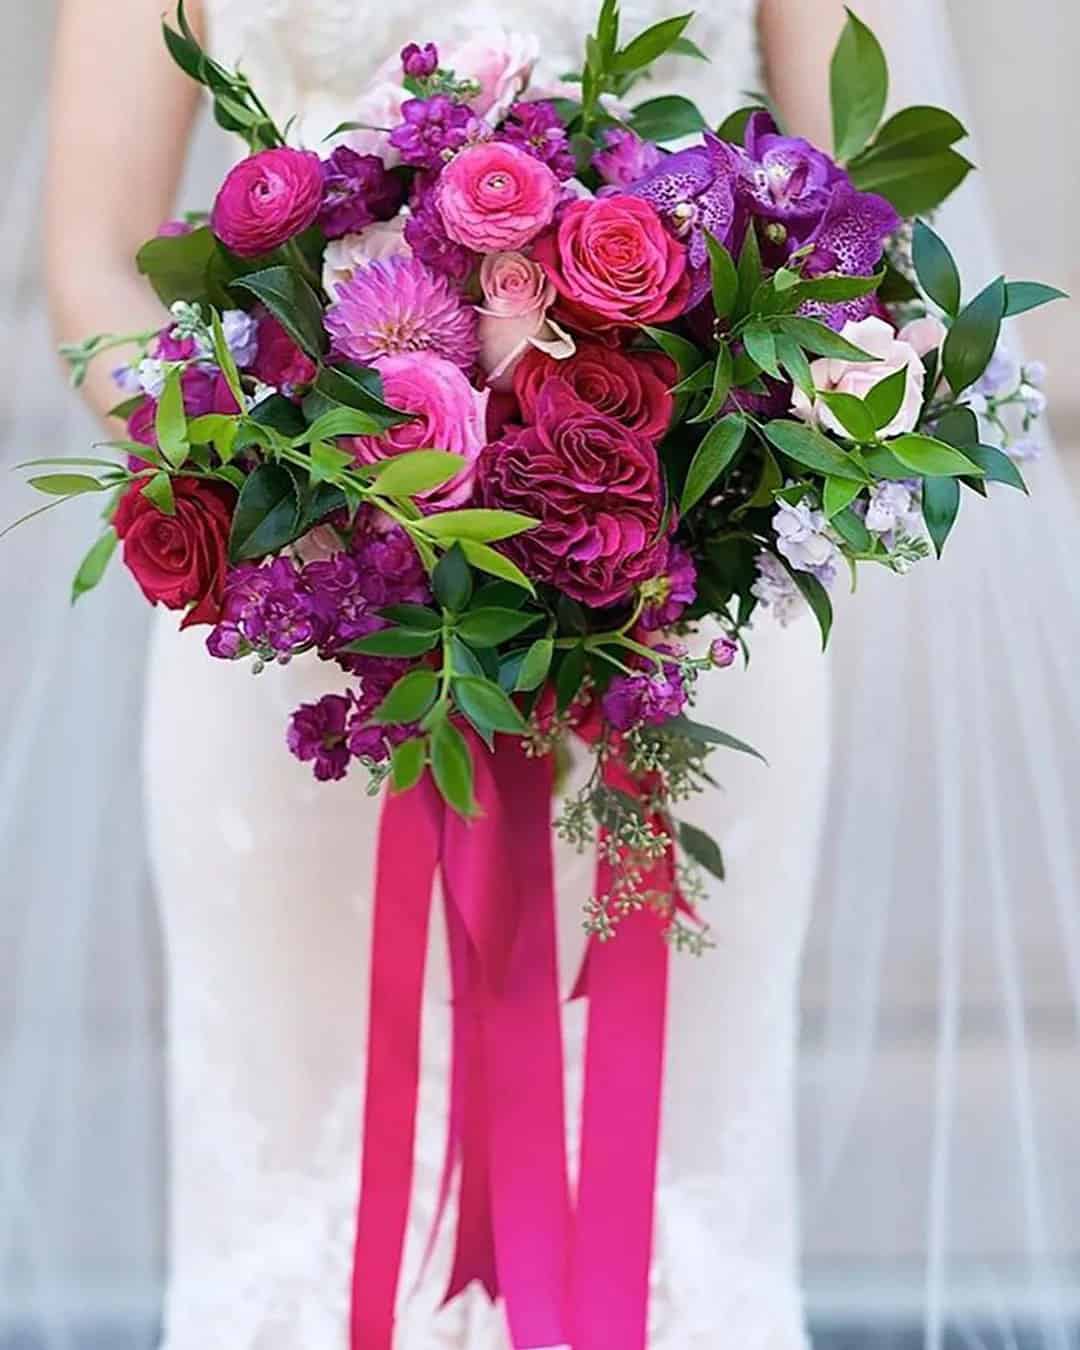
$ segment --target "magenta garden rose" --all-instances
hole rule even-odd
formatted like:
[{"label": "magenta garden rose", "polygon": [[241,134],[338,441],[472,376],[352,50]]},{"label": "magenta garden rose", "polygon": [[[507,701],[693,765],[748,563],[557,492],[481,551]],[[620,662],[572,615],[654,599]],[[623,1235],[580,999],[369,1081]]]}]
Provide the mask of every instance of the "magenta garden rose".
[{"label": "magenta garden rose", "polygon": [[242,161],[231,170],[218,194],[211,217],[211,227],[215,235],[228,247],[241,257],[254,257],[273,251],[311,226],[319,214],[323,197],[324,174],[319,155],[285,147],[261,151]]},{"label": "magenta garden rose", "polygon": [[487,447],[480,459],[477,482],[485,506],[520,511],[540,518],[537,527],[498,546],[533,577],[554,586],[583,603],[600,608],[624,599],[635,585],[660,573],[667,559],[668,545],[664,529],[664,486],[657,452],[652,442],[587,405],[563,379],[552,378],[542,387],[531,426],[508,428],[501,440]]},{"label": "magenta garden rose", "polygon": [[448,236],[456,242],[479,253],[522,249],[550,224],[562,192],[561,183],[548,166],[515,145],[492,141],[470,146],[459,153],[442,171],[437,190],[437,206]]},{"label": "magenta garden rose", "polygon": [[640,198],[617,195],[573,202],[563,213],[557,227],[539,239],[534,252],[562,297],[556,312],[573,326],[590,330],[664,322],[677,316],[685,310],[690,290],[685,247],[668,233],[654,207]]},{"label": "magenta garden rose", "polygon": [[669,429],[675,401],[670,391],[678,378],[674,362],[658,351],[628,351],[607,346],[602,341],[585,339],[579,341],[573,355],[564,360],[556,360],[546,353],[535,349],[527,351],[514,371],[514,387],[524,422],[533,421],[541,392],[548,379],[556,375],[566,381],[583,401],[632,430],[653,440],[661,438]]},{"label": "magenta garden rose", "polygon": [[409,352],[384,358],[377,363],[386,398],[392,406],[415,415],[413,419],[390,428],[380,436],[358,437],[352,442],[357,459],[367,464],[392,455],[414,450],[435,448],[463,456],[468,464],[458,476],[438,488],[417,497],[428,511],[459,506],[471,496],[478,457],[486,439],[487,391],[476,391],[456,364],[429,352]]}]

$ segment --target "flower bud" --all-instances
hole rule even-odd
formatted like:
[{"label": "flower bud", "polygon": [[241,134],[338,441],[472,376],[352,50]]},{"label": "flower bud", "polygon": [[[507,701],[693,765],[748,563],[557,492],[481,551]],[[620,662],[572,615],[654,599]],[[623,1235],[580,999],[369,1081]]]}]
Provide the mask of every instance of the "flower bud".
[{"label": "flower bud", "polygon": [[435,74],[439,65],[439,56],[436,46],[429,42],[422,49],[417,43],[409,43],[401,51],[401,61],[405,75],[414,79],[425,79]]},{"label": "flower bud", "polygon": [[728,635],[714,639],[710,646],[710,658],[714,666],[722,669],[730,667],[734,662],[739,651],[738,643]]}]

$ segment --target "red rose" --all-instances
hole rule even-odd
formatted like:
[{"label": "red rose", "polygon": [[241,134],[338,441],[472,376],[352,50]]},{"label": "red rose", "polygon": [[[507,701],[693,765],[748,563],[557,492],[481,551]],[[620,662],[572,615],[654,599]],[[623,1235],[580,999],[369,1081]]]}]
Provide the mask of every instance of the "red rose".
[{"label": "red rose", "polygon": [[256,378],[291,397],[299,386],[307,385],[316,377],[317,366],[292,339],[279,322],[271,314],[265,314],[260,320],[258,332],[258,351],[252,370]]},{"label": "red rose", "polygon": [[231,170],[217,196],[211,218],[212,232],[236,254],[246,258],[269,253],[311,226],[319,213],[323,192],[323,173],[320,159],[316,154],[287,147],[277,147],[259,152],[242,161]]},{"label": "red rose", "polygon": [[653,440],[659,440],[669,429],[674,401],[669,389],[678,379],[675,364],[662,353],[653,351],[624,351],[596,341],[579,340],[575,354],[565,360],[558,360],[531,346],[521,359],[514,373],[514,388],[524,422],[532,422],[541,389],[547,380],[556,376],[566,381],[582,401],[632,430]]},{"label": "red rose", "polygon": [[536,527],[499,545],[531,578],[550,584],[588,605],[601,608],[623,599],[635,585],[660,573],[669,549],[663,533],[664,485],[656,449],[651,441],[583,403],[567,382],[554,377],[545,383],[536,402],[533,425],[508,429],[501,440],[484,448],[476,477],[483,506],[521,511],[540,519]]},{"label": "red rose", "polygon": [[590,330],[664,322],[684,311],[691,291],[685,247],[668,233],[653,205],[639,198],[617,194],[592,200],[577,200],[565,209],[556,227],[538,239],[533,254],[545,269],[561,298],[556,310],[570,325]]},{"label": "red rose", "polygon": [[193,605],[180,627],[215,623],[219,619],[227,560],[227,543],[236,493],[226,486],[185,477],[174,477],[175,516],[166,515],[141,493],[141,484],[133,484],[119,502],[113,522],[122,543],[124,560],[149,602],[177,610]]}]

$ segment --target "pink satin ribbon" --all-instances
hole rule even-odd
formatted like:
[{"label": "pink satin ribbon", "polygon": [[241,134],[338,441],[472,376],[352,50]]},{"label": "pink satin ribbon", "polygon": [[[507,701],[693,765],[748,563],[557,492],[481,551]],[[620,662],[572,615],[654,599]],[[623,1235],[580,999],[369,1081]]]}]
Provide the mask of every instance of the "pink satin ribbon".
[{"label": "pink satin ribbon", "polygon": [[[661,918],[649,910],[624,919],[611,943],[591,942],[575,992],[590,998],[577,1216],[572,1213],[568,1177],[550,818],[552,790],[550,759],[527,759],[516,740],[499,737],[494,755],[475,745],[479,818],[467,823],[445,806],[430,780],[385,802],[378,849],[363,1158],[352,1288],[351,1350],[392,1350],[395,1309],[411,1190],[420,1060],[420,1019],[433,880],[441,871],[453,986],[453,1061],[448,1141],[435,1225],[437,1230],[459,1173],[458,1222],[448,1300],[478,1280],[492,1298],[503,1297],[514,1350],[568,1345],[579,1350],[645,1350],[669,954]],[[673,859],[658,862],[649,884],[674,890]],[[605,772],[613,786],[640,791],[625,772],[612,763]],[[607,890],[611,866],[601,857],[596,886]]]}]

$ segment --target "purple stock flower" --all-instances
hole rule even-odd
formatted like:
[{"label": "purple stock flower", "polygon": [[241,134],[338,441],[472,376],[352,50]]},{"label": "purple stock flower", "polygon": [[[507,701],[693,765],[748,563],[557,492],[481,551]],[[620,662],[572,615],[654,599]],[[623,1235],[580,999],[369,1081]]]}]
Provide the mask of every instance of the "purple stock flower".
[{"label": "purple stock flower", "polygon": [[517,102],[511,107],[508,119],[500,131],[498,139],[514,144],[550,167],[553,173],[562,181],[573,177],[576,171],[575,156],[570,147],[566,129],[553,104],[544,100],[533,102]]},{"label": "purple stock flower", "polygon": [[664,157],[660,164],[642,180],[627,187],[626,191],[651,203],[676,235],[686,241],[692,273],[692,285],[689,307],[696,305],[709,289],[709,274],[706,232],[733,250],[741,233],[742,214],[737,200],[736,189],[741,167],[741,153],[711,133],[706,133],[705,143]]},{"label": "purple stock flower", "polygon": [[735,662],[739,649],[738,643],[734,638],[724,635],[713,640],[710,646],[710,658],[714,667],[722,669],[728,668]]},{"label": "purple stock flower", "polygon": [[[682,713],[687,701],[687,692],[682,672],[676,662],[666,662],[662,670],[639,671],[632,675],[619,675],[612,679],[602,699],[603,714],[610,725],[619,731],[626,732],[639,725],[659,725]],[[669,649],[657,648],[663,654]]]},{"label": "purple stock flower", "polygon": [[642,626],[651,631],[662,629],[678,621],[686,607],[695,600],[697,572],[691,555],[679,544],[672,541],[664,571],[641,587],[641,593],[646,602],[640,617]]},{"label": "purple stock flower", "polygon": [[403,71],[406,76],[413,79],[425,79],[435,74],[439,66],[439,54],[436,45],[428,41],[422,48],[415,42],[411,42],[402,48],[400,56]]},{"label": "purple stock flower", "polygon": [[745,167],[741,187],[750,200],[754,214],[787,224],[818,222],[829,205],[833,187],[840,182],[847,182],[847,176],[828,156],[804,139],[780,135],[769,113],[759,112],[750,117],[747,125],[745,143],[750,162]]},{"label": "purple stock flower", "polygon": [[381,357],[424,351],[441,356],[468,370],[479,354],[476,309],[464,305],[445,277],[437,274],[416,257],[395,256],[364,267],[337,287],[335,300],[326,313],[325,323],[336,351],[358,362],[373,362]]},{"label": "purple stock flower", "polygon": [[328,239],[336,239],[350,233],[357,233],[375,221],[391,219],[401,206],[403,192],[400,180],[387,171],[381,157],[369,154],[363,155],[346,146],[339,146],[323,164],[323,196],[318,221]]},{"label": "purple stock flower", "polygon": [[444,94],[438,94],[426,99],[409,99],[402,106],[403,123],[391,132],[390,143],[400,154],[403,162],[420,168],[438,169],[476,134],[476,117],[469,108]]},{"label": "purple stock flower", "polygon": [[476,265],[479,258],[471,250],[449,238],[440,212],[437,206],[432,182],[417,184],[411,207],[411,213],[405,223],[404,236],[415,258],[434,271],[457,283],[465,282]]},{"label": "purple stock flower", "polygon": [[605,148],[594,154],[592,163],[606,185],[619,188],[627,188],[640,181],[657,168],[664,158],[658,146],[653,142],[644,140],[634,132],[626,128],[609,128],[604,135]]},{"label": "purple stock flower", "polygon": [[312,762],[315,776],[320,781],[340,780],[345,777],[350,759],[350,751],[346,742],[346,728],[352,704],[349,694],[327,694],[314,703],[303,704],[292,715],[287,734],[287,741],[290,751],[301,761]]}]

